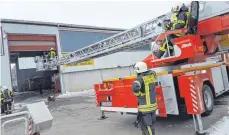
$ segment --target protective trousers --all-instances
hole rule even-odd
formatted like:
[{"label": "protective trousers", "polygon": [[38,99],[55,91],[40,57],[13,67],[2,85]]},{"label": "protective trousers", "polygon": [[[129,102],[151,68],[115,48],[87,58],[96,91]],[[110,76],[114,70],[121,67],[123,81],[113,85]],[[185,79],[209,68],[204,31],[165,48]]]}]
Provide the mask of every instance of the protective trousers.
[{"label": "protective trousers", "polygon": [[4,110],[4,103],[1,103],[1,113],[2,115],[5,111]]},{"label": "protective trousers", "polygon": [[12,112],[11,107],[12,109],[12,101],[6,101],[5,103],[4,101],[4,106],[5,114],[11,114]]},{"label": "protective trousers", "polygon": [[142,135],[155,135],[155,126],[156,116],[155,111],[153,112],[146,112],[142,113],[141,111],[140,116],[139,125],[142,131]]},{"label": "protective trousers", "polygon": [[[169,48],[170,57],[171,56],[172,56],[174,49],[173,45],[172,40],[178,37],[180,37],[174,34],[172,34],[168,36],[166,41],[166,39],[164,39],[160,48],[158,52],[154,52],[154,55],[157,56],[158,59],[160,59]],[[168,43],[169,47],[167,49],[167,45]]]}]

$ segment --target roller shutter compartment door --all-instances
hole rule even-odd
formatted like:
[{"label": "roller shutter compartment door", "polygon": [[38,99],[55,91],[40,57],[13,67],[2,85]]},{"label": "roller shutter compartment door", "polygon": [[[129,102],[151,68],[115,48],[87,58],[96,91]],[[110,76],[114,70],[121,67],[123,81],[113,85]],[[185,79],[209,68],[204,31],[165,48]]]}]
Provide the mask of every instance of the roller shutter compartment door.
[{"label": "roller shutter compartment door", "polygon": [[56,49],[56,39],[55,35],[8,35],[8,40],[9,50],[10,52],[19,51],[41,51],[50,50],[48,49],[52,48]]}]

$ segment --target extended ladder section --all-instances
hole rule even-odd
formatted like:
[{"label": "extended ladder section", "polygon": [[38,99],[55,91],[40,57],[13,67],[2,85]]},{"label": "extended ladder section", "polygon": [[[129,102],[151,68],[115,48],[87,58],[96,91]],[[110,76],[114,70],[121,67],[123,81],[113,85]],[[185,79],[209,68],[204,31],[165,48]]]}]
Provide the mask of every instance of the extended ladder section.
[{"label": "extended ladder section", "polygon": [[[37,60],[38,61],[42,63],[41,66],[37,66],[38,67],[42,70],[44,70],[57,69],[53,67],[56,67],[60,65],[61,65],[73,63],[77,63],[90,59],[107,55],[125,50],[133,49],[141,46],[148,45],[155,41],[160,34],[165,32],[164,31],[164,20],[170,20],[172,13],[170,12],[166,14],[144,23],[133,28],[120,33],[108,38],[83,48],[70,53],[69,54],[58,59],[58,58],[51,61]],[[209,18],[227,13],[229,10],[227,3],[225,5],[225,2],[220,2],[216,4],[215,2],[199,2],[201,5],[199,9],[200,14],[199,21],[204,20]],[[208,10],[210,9],[215,9],[213,10]],[[187,6],[190,7],[190,5]]]},{"label": "extended ladder section", "polygon": [[100,57],[106,55],[107,55],[118,52],[123,50],[127,50],[136,48],[142,46],[147,45],[154,41],[158,35],[164,31],[163,25],[163,21],[166,20],[170,19],[172,13],[168,13],[164,15],[163,15],[152,20],[142,24],[138,26],[115,35],[106,39],[93,44],[83,48],[75,51],[67,55],[55,60],[45,62],[44,70],[53,67],[51,68],[61,65],[80,62],[93,58]]}]

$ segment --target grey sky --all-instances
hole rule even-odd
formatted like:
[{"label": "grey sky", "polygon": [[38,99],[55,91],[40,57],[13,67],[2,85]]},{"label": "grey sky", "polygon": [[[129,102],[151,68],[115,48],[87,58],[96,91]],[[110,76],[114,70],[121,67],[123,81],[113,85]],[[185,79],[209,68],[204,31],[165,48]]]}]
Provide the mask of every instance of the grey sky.
[{"label": "grey sky", "polygon": [[56,22],[67,23],[84,25],[101,26],[105,27],[124,28],[130,28],[135,26],[143,22],[147,21],[165,13],[170,11],[171,7],[179,1],[168,1],[170,2],[162,1],[131,1],[121,1],[99,2],[93,1],[89,2],[89,1],[82,2],[78,1],[74,2],[73,1],[57,2],[43,2],[45,1],[37,2],[31,2],[27,1],[21,2],[4,1],[6,2],[0,1],[0,15],[2,18],[41,21]]}]

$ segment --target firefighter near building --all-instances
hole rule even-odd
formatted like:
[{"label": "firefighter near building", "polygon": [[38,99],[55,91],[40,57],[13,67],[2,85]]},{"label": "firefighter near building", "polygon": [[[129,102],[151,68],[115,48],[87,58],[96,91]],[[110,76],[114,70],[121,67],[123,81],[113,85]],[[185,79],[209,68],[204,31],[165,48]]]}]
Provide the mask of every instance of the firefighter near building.
[{"label": "firefighter near building", "polygon": [[[168,114],[173,115],[192,115],[194,120],[195,130],[197,134],[205,134],[202,124],[201,115],[206,116],[210,115],[214,108],[214,99],[229,90],[229,57],[228,53],[229,41],[229,7],[228,2],[210,2],[206,1],[202,2],[196,1],[192,1],[184,12],[186,16],[186,20],[181,20],[180,16],[169,22],[174,13],[170,12],[135,27],[103,40],[73,52],[65,56],[55,60],[42,63],[44,69],[37,70],[49,70],[58,66],[73,63],[78,63],[86,60],[103,56],[125,50],[136,48],[151,43],[151,54],[143,60],[149,69],[155,72],[157,86],[155,88],[157,109],[155,111],[157,117],[167,117]],[[103,112],[139,113],[138,99],[135,95],[140,93],[133,92],[132,84],[136,81],[137,76],[128,76],[121,78],[114,78],[106,80],[99,84],[94,85],[97,106],[102,112],[101,118],[106,118]],[[178,29],[168,29],[167,24],[173,24],[174,22],[187,25]],[[160,57],[154,55],[163,50]],[[183,35],[175,37],[171,38],[171,35]],[[37,64],[41,64],[42,60],[38,60]],[[186,15],[189,11],[190,15]]]}]

